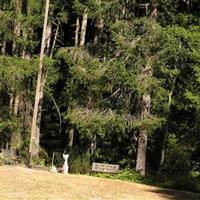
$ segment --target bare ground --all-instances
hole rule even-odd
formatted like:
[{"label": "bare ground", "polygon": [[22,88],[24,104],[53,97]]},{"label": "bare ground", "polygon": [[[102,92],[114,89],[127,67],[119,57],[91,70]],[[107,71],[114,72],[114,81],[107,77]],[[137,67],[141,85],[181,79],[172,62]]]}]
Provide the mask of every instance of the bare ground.
[{"label": "bare ground", "polygon": [[41,171],[20,167],[16,167],[0,166],[0,200],[200,200],[200,195],[191,193],[172,190],[167,190],[145,185],[114,180],[103,179],[94,177],[78,175],[71,175],[57,174],[46,171]]}]

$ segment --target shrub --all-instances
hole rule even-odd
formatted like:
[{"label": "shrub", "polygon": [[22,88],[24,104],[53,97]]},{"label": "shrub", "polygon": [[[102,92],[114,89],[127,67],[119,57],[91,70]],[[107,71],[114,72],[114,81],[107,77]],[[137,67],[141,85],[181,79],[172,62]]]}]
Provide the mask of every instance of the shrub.
[{"label": "shrub", "polygon": [[190,172],[186,175],[181,176],[178,178],[174,179],[174,183],[173,183],[172,187],[175,188],[183,190],[187,190],[191,191],[200,192],[200,174],[198,172],[194,172],[192,171]]},{"label": "shrub", "polygon": [[117,179],[121,180],[125,180],[137,182],[142,180],[143,178],[139,173],[133,170],[127,169],[125,169],[121,171],[119,172],[121,173],[117,174]]},{"label": "shrub", "polygon": [[81,154],[74,157],[72,155],[69,161],[69,166],[71,174],[72,173],[85,174],[89,172],[90,170],[90,157],[88,153],[83,153],[85,154]]},{"label": "shrub", "polygon": [[139,182],[143,182],[141,181],[145,178],[143,177],[137,172],[128,168],[126,169],[121,170],[118,174],[114,174],[102,173],[93,173],[94,176],[104,178],[115,179],[128,181]]},{"label": "shrub", "polygon": [[191,172],[180,175],[176,175],[170,176],[166,174],[160,174],[155,177],[156,183],[156,185],[162,187],[167,188],[171,188],[183,190],[196,192],[200,192],[200,173],[195,171],[189,171]]}]

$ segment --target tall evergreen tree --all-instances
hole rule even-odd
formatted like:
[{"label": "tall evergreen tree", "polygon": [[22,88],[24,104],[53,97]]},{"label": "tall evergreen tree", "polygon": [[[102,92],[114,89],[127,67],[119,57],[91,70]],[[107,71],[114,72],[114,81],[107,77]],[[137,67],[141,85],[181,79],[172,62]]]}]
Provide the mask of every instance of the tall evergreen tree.
[{"label": "tall evergreen tree", "polygon": [[30,157],[30,165],[32,165],[32,163],[31,163],[33,158],[38,156],[39,152],[40,129],[41,118],[42,110],[42,103],[44,94],[44,90],[46,79],[46,72],[47,74],[44,64],[44,57],[46,42],[47,39],[48,41],[47,34],[47,28],[49,9],[49,4],[50,4],[49,0],[46,0],[45,11],[45,15],[43,29],[43,33],[41,47],[40,53],[39,68],[38,76],[37,81],[36,92],[35,99],[35,103],[33,112],[33,116],[31,130],[31,135],[29,151]]}]

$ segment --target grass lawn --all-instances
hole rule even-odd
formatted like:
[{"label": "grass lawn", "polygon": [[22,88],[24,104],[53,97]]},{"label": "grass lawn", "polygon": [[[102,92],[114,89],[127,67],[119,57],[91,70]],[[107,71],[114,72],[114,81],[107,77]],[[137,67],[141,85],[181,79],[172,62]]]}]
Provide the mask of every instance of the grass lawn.
[{"label": "grass lawn", "polygon": [[42,171],[20,167],[0,166],[0,200],[200,200],[200,195],[187,192],[183,192],[174,190],[168,190],[150,186],[139,184],[126,182],[115,180],[111,180],[87,176],[79,175],[70,175],[58,174],[46,171]]}]

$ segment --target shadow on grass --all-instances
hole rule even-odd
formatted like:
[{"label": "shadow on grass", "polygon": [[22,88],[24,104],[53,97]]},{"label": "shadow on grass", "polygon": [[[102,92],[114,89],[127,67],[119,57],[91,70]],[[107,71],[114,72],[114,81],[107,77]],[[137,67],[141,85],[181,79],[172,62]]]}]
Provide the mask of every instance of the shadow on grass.
[{"label": "shadow on grass", "polygon": [[155,193],[159,196],[166,199],[173,200],[200,200],[200,194],[196,193],[187,192],[176,190],[159,189],[147,189],[146,191],[150,192]]}]

